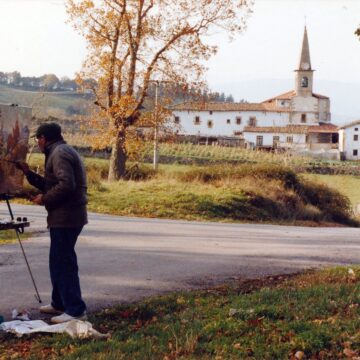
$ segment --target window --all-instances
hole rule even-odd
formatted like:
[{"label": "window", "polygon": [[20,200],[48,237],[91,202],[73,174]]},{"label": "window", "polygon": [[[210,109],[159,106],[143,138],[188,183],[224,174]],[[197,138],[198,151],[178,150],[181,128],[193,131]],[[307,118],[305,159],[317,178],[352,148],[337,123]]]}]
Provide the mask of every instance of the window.
[{"label": "window", "polygon": [[175,124],[179,124],[180,122],[180,117],[179,116],[175,116],[174,121]]},{"label": "window", "polygon": [[200,116],[195,116],[194,123],[196,125],[200,125],[201,120],[200,122]]},{"label": "window", "polygon": [[256,117],[252,116],[249,117],[249,123],[248,121],[249,126],[251,126],[255,127],[256,125]]},{"label": "window", "polygon": [[301,123],[306,123],[307,119],[306,121],[306,114],[301,114]]},{"label": "window", "polygon": [[229,119],[228,118],[226,122],[228,123],[226,124],[231,124],[231,120]]},{"label": "window", "polygon": [[213,126],[213,121],[212,120],[208,120],[207,124],[208,128],[212,128]]},{"label": "window", "polygon": [[256,146],[263,146],[263,136],[257,136],[256,139]]},{"label": "window", "polygon": [[357,134],[355,134],[354,137],[354,141],[358,141],[358,139],[359,135]]},{"label": "window", "polygon": [[320,133],[318,134],[317,135],[317,141],[318,143],[327,144],[332,143],[332,135],[330,134],[324,133]]},{"label": "window", "polygon": [[308,86],[308,78],[304,76],[301,80],[301,87],[307,88]]},{"label": "window", "polygon": [[286,142],[290,144],[293,143],[293,136],[287,136],[286,138]]},{"label": "window", "polygon": [[358,156],[358,151],[359,150],[355,149],[353,151],[353,156]]},{"label": "window", "polygon": [[273,147],[275,148],[279,146],[280,138],[279,136],[273,136]]},{"label": "window", "polygon": [[238,116],[237,118],[236,116],[236,124],[238,125],[242,124],[241,123],[242,118]]}]

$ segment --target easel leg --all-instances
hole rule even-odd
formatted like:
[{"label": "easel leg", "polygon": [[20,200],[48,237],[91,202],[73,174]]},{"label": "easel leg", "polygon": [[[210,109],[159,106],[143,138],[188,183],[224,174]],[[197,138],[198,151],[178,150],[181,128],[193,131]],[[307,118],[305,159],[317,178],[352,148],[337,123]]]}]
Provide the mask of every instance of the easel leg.
[{"label": "easel leg", "polygon": [[[30,275],[36,294],[35,295],[36,300],[40,303],[42,303],[35,281],[26,255],[19,235],[20,231],[18,228],[15,228],[16,235],[21,248],[22,252],[24,258]],[[5,198],[9,212],[10,216],[12,221],[14,221],[14,216],[10,205],[9,198],[8,196],[5,196]]]},{"label": "easel leg", "polygon": [[42,303],[42,301],[39,294],[34,278],[26,255],[20,238],[19,231],[20,230],[16,229],[15,230],[17,237],[19,243],[25,260],[30,276],[35,290],[36,294],[34,295],[36,299],[39,303]]}]

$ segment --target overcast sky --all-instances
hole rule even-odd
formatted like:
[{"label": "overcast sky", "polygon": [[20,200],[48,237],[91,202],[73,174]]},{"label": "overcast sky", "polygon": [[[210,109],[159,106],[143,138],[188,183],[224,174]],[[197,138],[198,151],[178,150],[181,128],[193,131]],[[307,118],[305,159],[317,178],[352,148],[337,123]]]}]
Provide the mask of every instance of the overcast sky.
[{"label": "overcast sky", "polygon": [[[221,44],[219,52],[209,63],[208,79],[212,89],[223,84],[258,79],[289,79],[294,77],[293,70],[297,67],[305,22],[305,17],[308,30],[311,57],[316,79],[350,82],[360,82],[360,42],[353,33],[360,23],[360,0],[256,0],[253,14],[249,20],[247,30],[233,42],[229,44],[225,38],[219,35],[218,39]],[[70,25],[65,24],[66,14],[62,0],[0,0],[0,36],[1,42],[0,71],[20,71],[23,76],[39,76],[45,73],[54,73],[59,77],[66,75],[72,77],[79,70],[86,53],[83,39],[76,34]]]}]

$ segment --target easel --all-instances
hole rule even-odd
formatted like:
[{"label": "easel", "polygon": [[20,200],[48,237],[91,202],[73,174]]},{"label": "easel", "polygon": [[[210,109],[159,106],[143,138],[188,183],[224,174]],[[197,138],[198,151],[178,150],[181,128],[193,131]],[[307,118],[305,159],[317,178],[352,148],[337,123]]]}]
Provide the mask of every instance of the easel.
[{"label": "easel", "polygon": [[10,216],[11,221],[0,221],[0,230],[5,230],[14,229],[25,260],[36,294],[35,295],[36,300],[40,303],[42,303],[33,275],[26,255],[20,238],[20,234],[24,233],[24,228],[30,226],[30,224],[26,218],[21,218],[19,217],[15,220],[11,207],[10,203],[11,195],[5,194],[0,194],[0,200],[5,200],[7,205]]}]

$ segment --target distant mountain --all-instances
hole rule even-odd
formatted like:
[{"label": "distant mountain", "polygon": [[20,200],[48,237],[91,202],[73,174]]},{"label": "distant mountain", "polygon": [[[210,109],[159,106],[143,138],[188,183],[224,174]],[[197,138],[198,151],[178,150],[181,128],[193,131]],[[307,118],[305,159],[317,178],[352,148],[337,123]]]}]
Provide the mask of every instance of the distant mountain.
[{"label": "distant mountain", "polygon": [[[360,83],[344,83],[332,81],[315,80],[314,85],[314,92],[329,97],[331,102],[332,123],[339,125],[356,120],[360,119]],[[260,102],[288,91],[294,89],[294,80],[288,79],[261,79],[232,83],[216,83],[216,89],[230,93],[234,95],[236,101],[243,99],[249,102]]]}]

